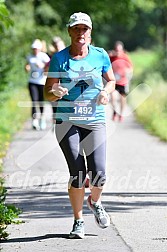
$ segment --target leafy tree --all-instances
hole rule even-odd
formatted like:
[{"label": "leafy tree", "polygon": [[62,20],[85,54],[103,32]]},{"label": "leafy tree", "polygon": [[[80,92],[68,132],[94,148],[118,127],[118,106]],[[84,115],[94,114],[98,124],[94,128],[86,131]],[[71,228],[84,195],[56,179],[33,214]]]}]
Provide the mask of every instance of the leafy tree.
[{"label": "leafy tree", "polygon": [[13,26],[13,22],[9,15],[9,12],[5,4],[5,0],[0,0],[0,33],[4,32],[4,30],[9,28],[12,24]]},{"label": "leafy tree", "polygon": [[[1,53],[0,58],[0,78],[1,76],[0,91],[6,86],[16,85],[23,75],[24,62],[25,56],[29,53],[31,43],[36,37],[46,41],[48,45],[54,35],[61,36],[67,45],[69,44],[70,40],[67,34],[66,24],[70,15],[75,12],[81,11],[89,14],[92,18],[93,24],[92,40],[95,45],[103,47],[108,50],[112,48],[115,40],[122,40],[128,50],[134,50],[138,47],[150,48],[154,45],[161,44],[165,49],[167,45],[165,41],[167,30],[166,26],[167,22],[166,20],[167,16],[166,14],[167,3],[163,0],[151,0],[147,1],[143,0],[116,0],[83,0],[79,5],[77,0],[56,0],[28,0],[24,1],[20,0],[6,0],[6,2],[0,0],[0,29],[3,30],[3,39],[0,40]],[[14,25],[11,27],[12,21],[14,21]],[[6,32],[5,27],[9,27]],[[21,79],[25,80],[25,77]]]}]

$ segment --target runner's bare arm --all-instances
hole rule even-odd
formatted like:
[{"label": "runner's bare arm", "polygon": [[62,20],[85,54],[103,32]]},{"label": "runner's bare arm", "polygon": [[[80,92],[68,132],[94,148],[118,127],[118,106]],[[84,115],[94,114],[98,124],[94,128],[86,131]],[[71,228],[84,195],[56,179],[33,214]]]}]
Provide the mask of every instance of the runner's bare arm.
[{"label": "runner's bare arm", "polygon": [[103,74],[103,77],[106,83],[104,87],[104,89],[107,93],[108,94],[112,93],[115,89],[115,83],[116,83],[114,74],[112,69],[112,67],[109,71]]},{"label": "runner's bare arm", "polygon": [[44,96],[46,100],[51,101],[55,101],[59,99],[59,97],[54,95],[54,93],[50,91],[54,90],[53,89],[53,86],[57,85],[58,87],[59,83],[59,79],[55,78],[47,78],[44,88]]},{"label": "runner's bare arm", "polygon": [[97,104],[101,104],[105,105],[108,104],[109,100],[108,94],[112,93],[115,89],[115,78],[113,72],[113,71],[111,68],[109,71],[103,74],[103,76],[105,84],[103,90],[101,90],[97,99]]}]

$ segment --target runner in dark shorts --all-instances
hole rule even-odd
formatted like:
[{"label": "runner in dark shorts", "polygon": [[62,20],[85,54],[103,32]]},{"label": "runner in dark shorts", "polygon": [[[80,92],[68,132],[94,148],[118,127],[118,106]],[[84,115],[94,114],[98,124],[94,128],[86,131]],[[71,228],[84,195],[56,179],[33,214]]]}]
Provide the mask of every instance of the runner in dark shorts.
[{"label": "runner in dark shorts", "polygon": [[[111,95],[111,101],[113,109],[113,114],[112,118],[114,121],[118,119],[120,121],[124,120],[123,119],[124,112],[126,105],[126,97],[129,92],[129,84],[132,77],[133,70],[133,66],[131,61],[127,54],[124,50],[124,46],[122,42],[118,40],[115,44],[115,46],[114,50],[109,52],[110,61],[111,61],[114,73],[116,80],[116,91],[114,91]],[[119,101],[119,104],[116,102]]]},{"label": "runner in dark shorts", "polygon": [[116,90],[122,95],[128,95],[129,91],[129,85],[128,84],[125,86],[116,84],[115,89]]}]

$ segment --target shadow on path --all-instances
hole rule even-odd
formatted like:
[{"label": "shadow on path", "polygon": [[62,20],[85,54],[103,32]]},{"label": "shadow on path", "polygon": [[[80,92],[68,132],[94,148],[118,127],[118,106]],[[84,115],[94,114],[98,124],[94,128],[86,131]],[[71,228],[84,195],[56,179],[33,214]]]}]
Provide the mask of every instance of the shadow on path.
[{"label": "shadow on path", "polygon": [[[47,234],[45,235],[33,237],[16,238],[13,238],[9,240],[4,240],[0,243],[15,243],[30,242],[43,240],[48,239],[61,238],[66,239],[70,239],[71,241],[71,238],[69,238],[69,234]],[[99,235],[93,234],[85,234],[86,237],[96,237]]]},{"label": "shadow on path", "polygon": [[[40,187],[38,188],[20,189],[15,188],[12,192],[12,188],[7,201],[13,203],[13,198],[16,200],[15,205],[21,209],[22,211],[21,217],[29,219],[54,218],[66,218],[74,216],[71,207],[71,206],[67,192],[59,191],[54,191],[53,188],[51,192],[47,191],[42,191]],[[160,207],[167,207],[166,197],[167,193],[147,193],[121,193],[107,193],[103,192],[103,204],[107,211],[111,213],[114,212],[131,212],[138,209],[148,208],[153,207],[153,208]],[[90,192],[86,192],[85,196],[85,200],[83,210],[84,214],[91,214],[91,213],[86,204],[86,199]]]}]

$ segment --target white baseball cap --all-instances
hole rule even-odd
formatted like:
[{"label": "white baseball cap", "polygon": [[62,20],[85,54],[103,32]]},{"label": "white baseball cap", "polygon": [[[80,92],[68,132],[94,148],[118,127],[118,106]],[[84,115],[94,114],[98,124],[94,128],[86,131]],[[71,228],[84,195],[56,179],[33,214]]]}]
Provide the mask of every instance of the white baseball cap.
[{"label": "white baseball cap", "polygon": [[88,27],[92,29],[92,22],[90,17],[86,13],[78,12],[79,13],[75,13],[70,16],[69,21],[67,25],[67,27],[71,27],[78,24],[84,24],[88,26]]},{"label": "white baseball cap", "polygon": [[31,48],[33,49],[37,49],[41,50],[42,48],[42,42],[38,39],[37,39],[32,43]]}]

